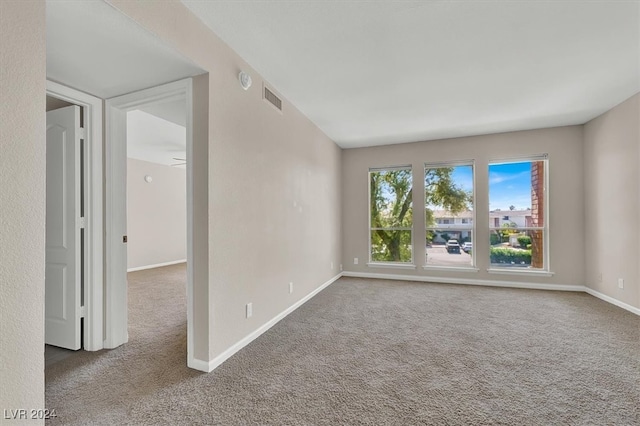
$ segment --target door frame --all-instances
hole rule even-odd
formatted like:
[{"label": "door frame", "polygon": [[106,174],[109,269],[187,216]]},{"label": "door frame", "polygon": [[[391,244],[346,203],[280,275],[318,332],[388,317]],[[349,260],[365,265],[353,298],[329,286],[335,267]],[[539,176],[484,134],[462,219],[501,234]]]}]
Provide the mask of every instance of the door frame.
[{"label": "door frame", "polygon": [[86,243],[84,247],[84,272],[81,280],[85,283],[83,306],[81,312],[84,319],[83,341],[85,350],[92,351],[103,349],[103,273],[104,269],[103,260],[103,177],[102,100],[98,98],[52,81],[46,80],[46,95],[83,107],[82,114],[84,129],[82,137],[85,141],[84,168],[85,232]]},{"label": "door frame", "polygon": [[193,256],[194,252],[193,229],[193,123],[192,78],[180,80],[105,100],[105,190],[106,194],[105,203],[106,268],[105,309],[105,348],[114,348],[128,341],[127,321],[127,283],[126,279],[127,261],[123,237],[126,233],[126,207],[126,193],[120,193],[122,187],[126,188],[127,165],[126,160],[126,112],[147,105],[175,100],[184,99],[186,104],[186,162],[187,240],[187,362],[192,357],[194,344],[193,335]]}]

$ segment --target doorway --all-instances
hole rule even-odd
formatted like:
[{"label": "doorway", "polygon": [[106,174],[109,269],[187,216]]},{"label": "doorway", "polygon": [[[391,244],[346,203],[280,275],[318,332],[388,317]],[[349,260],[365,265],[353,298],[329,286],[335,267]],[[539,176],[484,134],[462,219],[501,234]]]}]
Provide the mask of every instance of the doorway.
[{"label": "doorway", "polygon": [[[105,289],[105,348],[114,348],[128,341],[127,296],[128,243],[126,195],[127,191],[127,131],[128,113],[135,111],[150,111],[167,110],[166,106],[178,103],[184,104],[185,136],[184,151],[168,153],[170,160],[186,168],[186,249],[187,271],[187,363],[193,355],[193,241],[193,217],[192,122],[192,79],[182,80],[109,99],[105,103],[106,115],[105,186],[106,262],[108,266],[105,276],[109,285]],[[149,180],[153,183],[153,176],[149,175]]]},{"label": "doorway", "polygon": [[184,99],[139,107],[127,113],[127,272],[131,272],[162,267],[186,262],[186,227],[186,107]]},{"label": "doorway", "polygon": [[[186,165],[186,103],[184,98],[150,105],[144,105],[127,112],[127,244],[127,262],[128,332],[130,349],[143,340],[166,350],[171,347],[184,355],[186,351],[187,310],[186,301],[187,238]],[[176,340],[167,339],[164,335],[170,331]],[[177,340],[181,346],[176,347]]]}]

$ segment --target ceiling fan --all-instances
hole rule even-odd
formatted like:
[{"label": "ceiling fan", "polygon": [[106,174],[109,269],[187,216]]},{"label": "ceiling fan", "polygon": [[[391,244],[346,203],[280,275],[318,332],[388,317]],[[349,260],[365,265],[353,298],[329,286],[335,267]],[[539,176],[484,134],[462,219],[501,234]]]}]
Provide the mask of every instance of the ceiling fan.
[{"label": "ceiling fan", "polygon": [[179,166],[185,165],[186,163],[186,159],[184,158],[177,158],[173,157],[173,160],[179,161],[179,163],[171,164],[170,166],[174,167]]}]

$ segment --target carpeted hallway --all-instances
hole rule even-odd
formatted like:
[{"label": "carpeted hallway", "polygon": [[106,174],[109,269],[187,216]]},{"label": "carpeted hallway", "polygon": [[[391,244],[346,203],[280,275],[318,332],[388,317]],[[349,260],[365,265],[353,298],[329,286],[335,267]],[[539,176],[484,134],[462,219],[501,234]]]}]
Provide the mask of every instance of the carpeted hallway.
[{"label": "carpeted hallway", "polygon": [[108,425],[129,424],[314,425],[318,424],[441,425],[493,424],[516,425],[629,425],[640,424],[640,318],[586,294],[343,278],[329,287],[208,375],[186,368],[186,313],[184,264],[129,274],[129,343],[112,351],[80,352],[46,367],[46,407],[56,410],[58,417],[46,424]]}]

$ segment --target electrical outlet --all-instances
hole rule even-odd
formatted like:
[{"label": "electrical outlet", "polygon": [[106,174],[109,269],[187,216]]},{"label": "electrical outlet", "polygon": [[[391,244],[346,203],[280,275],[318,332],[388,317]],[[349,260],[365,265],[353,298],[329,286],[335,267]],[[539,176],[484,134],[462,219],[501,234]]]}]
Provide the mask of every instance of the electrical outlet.
[{"label": "electrical outlet", "polygon": [[293,282],[290,282],[289,285],[289,292],[290,294],[293,293]]},{"label": "electrical outlet", "polygon": [[354,258],[354,265],[357,265],[359,263],[359,259],[357,258],[358,257]]},{"label": "electrical outlet", "polygon": [[618,288],[623,289],[624,287],[624,279],[622,278],[618,278]]},{"label": "electrical outlet", "polygon": [[246,318],[248,318],[252,317],[252,303],[248,303],[246,306]]}]

